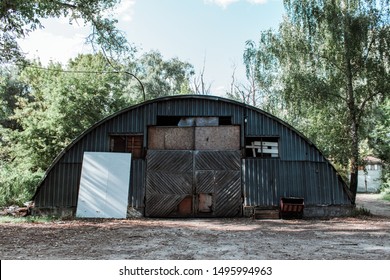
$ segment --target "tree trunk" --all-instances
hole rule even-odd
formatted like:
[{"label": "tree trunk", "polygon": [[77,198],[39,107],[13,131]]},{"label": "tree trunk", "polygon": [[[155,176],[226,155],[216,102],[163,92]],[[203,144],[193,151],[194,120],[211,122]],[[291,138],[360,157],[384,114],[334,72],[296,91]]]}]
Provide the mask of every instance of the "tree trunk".
[{"label": "tree trunk", "polygon": [[344,64],[345,78],[346,88],[347,104],[349,112],[349,119],[350,125],[349,129],[350,141],[350,183],[349,187],[352,195],[351,199],[353,204],[355,205],[358,182],[359,151],[359,132],[358,109],[356,103],[354,92],[353,83],[353,74],[351,56],[352,58],[351,50],[350,29],[351,23],[349,13],[349,4],[348,0],[344,1],[344,45],[343,43],[344,51]]},{"label": "tree trunk", "polygon": [[345,70],[347,102],[348,109],[349,113],[349,120],[350,124],[349,128],[350,144],[350,183],[349,187],[352,195],[351,199],[353,204],[355,204],[358,182],[359,153],[359,124],[358,113],[359,109],[356,105],[356,103],[353,85],[353,79],[352,66],[350,58],[349,50],[348,46],[345,46],[346,53],[345,54]]},{"label": "tree trunk", "polygon": [[351,131],[350,130],[351,138],[351,144],[350,173],[350,190],[352,194],[352,203],[355,204],[357,191],[358,182],[358,178],[359,156],[359,140],[358,127],[358,123],[356,121],[352,120]]}]

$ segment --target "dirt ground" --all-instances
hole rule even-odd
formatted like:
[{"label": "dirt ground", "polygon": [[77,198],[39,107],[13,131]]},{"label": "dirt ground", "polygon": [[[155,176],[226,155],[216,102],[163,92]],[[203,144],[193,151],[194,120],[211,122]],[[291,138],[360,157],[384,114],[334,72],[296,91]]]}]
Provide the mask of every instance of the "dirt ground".
[{"label": "dirt ground", "polygon": [[16,224],[0,223],[0,259],[143,259],[154,260],[167,259],[171,260],[214,259],[349,259],[390,260],[390,204],[379,200],[379,195],[358,195],[357,206],[369,209],[374,216],[362,216],[355,218],[337,218],[326,220],[253,220],[248,218],[230,219],[151,219],[143,218],[127,220],[86,220],[56,221],[45,223],[22,223]]}]

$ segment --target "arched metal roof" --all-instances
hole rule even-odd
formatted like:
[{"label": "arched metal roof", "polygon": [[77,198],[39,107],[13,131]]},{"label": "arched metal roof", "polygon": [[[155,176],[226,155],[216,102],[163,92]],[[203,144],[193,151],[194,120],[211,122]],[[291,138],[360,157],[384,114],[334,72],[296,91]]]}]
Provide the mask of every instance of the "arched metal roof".
[{"label": "arched metal roof", "polygon": [[[234,123],[241,124],[248,119],[247,129],[244,136],[256,135],[266,129],[268,135],[289,135],[291,143],[291,151],[285,152],[300,154],[290,158],[290,161],[300,160],[301,161],[326,162],[336,175],[337,173],[335,169],[312,142],[300,132],[284,121],[258,108],[226,98],[216,96],[202,95],[177,95],[158,98],[134,105],[119,111],[99,121],[87,129],[69,144],[54,160],[47,170],[33,198],[35,200],[48,177],[65,156],[70,151],[87,137],[101,127],[109,123],[120,122],[118,119],[127,114],[132,114],[132,122],[133,126],[137,125],[139,130],[145,129],[149,125],[153,125],[152,119],[159,114],[184,116],[201,115],[207,116],[218,115],[233,115]],[[349,190],[344,182],[339,177],[340,183],[346,193],[350,198]],[[112,130],[115,130],[115,125],[112,123]],[[315,155],[306,155],[309,153]],[[297,149],[294,147],[302,147]],[[83,152],[81,148],[79,152]]]}]

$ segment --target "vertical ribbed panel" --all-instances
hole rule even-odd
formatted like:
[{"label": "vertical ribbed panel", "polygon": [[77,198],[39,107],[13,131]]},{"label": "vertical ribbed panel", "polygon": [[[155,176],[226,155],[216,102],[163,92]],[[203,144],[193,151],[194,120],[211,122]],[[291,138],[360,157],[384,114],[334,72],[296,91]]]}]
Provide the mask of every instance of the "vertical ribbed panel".
[{"label": "vertical ribbed panel", "polygon": [[328,163],[298,162],[285,162],[274,159],[245,159],[243,165],[244,197],[246,206],[278,206],[281,197],[304,197],[306,205],[331,205],[340,204],[344,205],[351,204],[344,190],[343,182],[337,175]]},{"label": "vertical ribbed panel", "polygon": [[60,164],[55,167],[54,173],[55,171],[56,176],[49,176],[43,183],[40,190],[40,194],[35,201],[36,207],[69,207],[76,206],[77,202],[78,189],[79,181],[81,174],[81,164]]},{"label": "vertical ribbed panel", "polygon": [[144,207],[144,199],[145,195],[144,190],[145,189],[144,185],[145,179],[144,181],[145,175],[145,161],[141,159],[137,159],[132,161],[131,172],[131,180],[129,192],[129,206],[134,208],[139,209]]}]

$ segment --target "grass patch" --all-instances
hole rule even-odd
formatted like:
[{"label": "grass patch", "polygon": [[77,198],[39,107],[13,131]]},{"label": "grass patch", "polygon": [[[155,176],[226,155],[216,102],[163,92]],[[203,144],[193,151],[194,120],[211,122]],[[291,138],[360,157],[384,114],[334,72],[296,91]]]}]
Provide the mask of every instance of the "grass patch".
[{"label": "grass patch", "polygon": [[358,207],[360,208],[355,208],[352,213],[352,216],[355,217],[368,217],[372,216],[372,214],[369,209],[367,209],[363,207]]},{"label": "grass patch", "polygon": [[390,201],[390,192],[387,192],[382,194],[382,199],[388,201]]},{"label": "grass patch", "polygon": [[0,223],[12,223],[10,224],[19,223],[46,223],[55,221],[59,220],[59,218],[54,216],[31,216],[23,217],[5,216],[0,216]]}]

